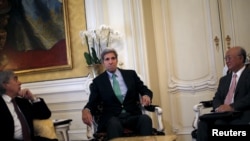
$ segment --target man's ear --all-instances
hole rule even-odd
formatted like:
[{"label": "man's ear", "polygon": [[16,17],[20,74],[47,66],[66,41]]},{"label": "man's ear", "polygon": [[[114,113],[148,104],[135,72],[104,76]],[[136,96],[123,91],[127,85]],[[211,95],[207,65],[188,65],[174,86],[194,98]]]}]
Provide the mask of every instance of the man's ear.
[{"label": "man's ear", "polygon": [[4,83],[0,84],[2,87],[6,89],[7,85],[7,83]]}]

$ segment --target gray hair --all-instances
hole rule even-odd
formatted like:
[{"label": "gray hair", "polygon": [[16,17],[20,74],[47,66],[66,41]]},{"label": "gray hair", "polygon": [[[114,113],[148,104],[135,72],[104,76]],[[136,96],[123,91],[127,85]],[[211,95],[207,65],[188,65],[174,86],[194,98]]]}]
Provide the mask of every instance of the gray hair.
[{"label": "gray hair", "polygon": [[3,86],[3,84],[8,82],[9,81],[11,77],[15,76],[14,72],[9,70],[5,70],[7,71],[0,71],[0,95],[4,94],[6,91],[6,90]]},{"label": "gray hair", "polygon": [[113,48],[107,47],[109,48],[105,48],[102,52],[101,55],[101,59],[102,63],[104,60],[104,56],[109,53],[114,53],[115,57],[118,58],[118,55],[117,51]]}]

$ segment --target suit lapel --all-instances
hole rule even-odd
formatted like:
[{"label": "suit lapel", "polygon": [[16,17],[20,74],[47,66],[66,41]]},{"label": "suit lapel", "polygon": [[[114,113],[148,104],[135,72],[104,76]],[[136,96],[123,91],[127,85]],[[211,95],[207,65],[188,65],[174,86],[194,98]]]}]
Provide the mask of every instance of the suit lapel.
[{"label": "suit lapel", "polygon": [[[103,78],[102,77],[103,82],[102,83],[105,89],[106,88],[109,92],[113,92],[113,90],[110,80],[109,76],[107,72],[104,72],[106,73],[102,76]],[[108,82],[108,83],[107,84],[107,82]]]},{"label": "suit lapel", "polygon": [[241,85],[245,82],[246,82],[245,79],[247,79],[247,72],[248,74],[247,68],[245,68],[242,73],[237,83],[236,89],[235,92],[235,96],[237,94]]},{"label": "suit lapel", "polygon": [[127,92],[125,96],[124,101],[126,101],[126,97],[129,95],[128,91],[132,88],[130,87],[132,86],[128,85],[132,83],[128,83],[132,81],[131,78],[127,72],[127,71],[119,69],[123,78],[124,82],[127,87]]},{"label": "suit lapel", "polygon": [[2,97],[1,95],[0,98],[0,113],[3,114],[7,121],[8,120],[10,120],[5,122],[8,123],[14,124],[12,118],[12,116],[3,98]]},{"label": "suit lapel", "polygon": [[129,89],[129,85],[128,85],[131,80],[129,76],[128,78],[128,73],[127,75],[126,71],[119,69],[119,71],[120,71],[123,78],[124,82],[127,87],[127,89]]}]

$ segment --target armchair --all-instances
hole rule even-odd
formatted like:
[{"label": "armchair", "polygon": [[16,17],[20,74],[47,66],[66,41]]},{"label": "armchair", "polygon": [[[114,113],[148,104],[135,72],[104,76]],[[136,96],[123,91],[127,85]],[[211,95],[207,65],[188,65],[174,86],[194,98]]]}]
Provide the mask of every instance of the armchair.
[{"label": "armchair", "polygon": [[62,136],[64,141],[69,141],[69,137],[67,131],[69,130],[70,122],[73,120],[69,119],[65,119],[53,120],[49,118],[50,119],[39,119],[33,120],[33,121],[35,136],[39,136],[43,138],[50,139],[52,141],[58,141],[58,138],[56,132],[62,133],[61,134]]},{"label": "armchair", "polygon": [[[195,113],[195,117],[193,123],[193,127],[194,129],[191,134],[193,140],[196,140],[197,136],[198,123],[200,119],[201,120],[214,121],[218,119],[223,119],[225,120],[234,118],[238,118],[242,113],[242,111],[237,111],[219,112],[214,112],[216,111],[212,108],[213,106],[213,101],[211,100],[207,101],[201,101],[200,103],[193,106],[193,109]],[[210,111],[205,111],[207,109]]]},{"label": "armchair", "polygon": [[[148,114],[148,115],[153,112],[154,112],[157,119],[157,128],[153,128],[152,131],[152,135],[165,135],[164,130],[164,128],[162,120],[162,110],[159,106],[155,105],[149,105],[151,106],[143,107],[142,108],[142,113],[144,114]],[[87,126],[87,137],[89,140],[96,141],[96,140],[100,141],[105,140],[106,134],[107,133],[97,133],[97,124],[96,124],[99,119],[98,119],[102,111],[102,107],[103,106],[99,105],[97,107],[98,110],[93,114],[94,116],[94,121],[91,127],[89,126]],[[126,129],[124,129],[124,136],[135,136],[135,133],[134,135],[133,131]]]},{"label": "armchair", "polygon": [[193,140],[196,140],[197,136],[197,132],[199,119],[200,116],[205,113],[205,109],[206,109],[212,112],[213,111],[212,108],[212,102],[214,101],[210,100],[208,101],[202,101],[198,104],[194,105],[193,108],[195,115],[194,120],[192,124],[192,125],[194,129],[191,134]]}]

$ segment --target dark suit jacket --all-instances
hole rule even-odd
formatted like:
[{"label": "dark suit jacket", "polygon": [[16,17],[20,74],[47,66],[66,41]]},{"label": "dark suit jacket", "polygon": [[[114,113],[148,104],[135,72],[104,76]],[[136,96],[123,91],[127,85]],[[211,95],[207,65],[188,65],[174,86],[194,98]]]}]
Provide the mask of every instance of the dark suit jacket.
[{"label": "dark suit jacket", "polygon": [[[230,105],[234,108],[235,111],[242,111],[243,113],[241,119],[250,121],[250,69],[246,67],[243,71],[238,81],[235,92],[234,101],[235,102]],[[213,100],[213,107],[214,109],[223,104],[224,102],[224,100],[228,92],[230,85],[232,77],[232,73],[230,73],[220,79],[219,85],[217,91]]]},{"label": "dark suit jacket", "polygon": [[[51,116],[51,112],[45,103],[43,99],[39,102],[31,104],[27,99],[20,98],[16,97],[16,102],[19,107],[24,115],[28,123],[29,127],[31,131],[32,138],[34,139],[34,132],[33,123],[33,119],[46,119],[50,117]],[[1,95],[0,98],[0,114],[1,112],[0,121],[0,131],[1,129],[0,135],[1,139],[5,139],[7,141],[13,141],[14,133],[14,121],[10,112],[5,102],[2,97]]]},{"label": "dark suit jacket", "polygon": [[139,99],[139,95],[147,95],[152,99],[153,93],[152,95],[152,91],[147,88],[140,79],[134,70],[127,70],[119,69],[127,87],[128,88],[127,93],[123,102],[124,103],[120,103],[120,102],[117,97],[116,97],[109,79],[109,77],[106,71],[101,74],[94,79],[92,84],[90,97],[88,102],[85,106],[85,108],[89,108],[91,111],[95,109],[95,105],[101,101],[103,104],[103,114],[100,119],[100,122],[98,123],[98,127],[102,129],[103,124],[108,122],[107,121],[113,116],[119,116],[123,108],[125,109],[127,113],[129,113],[133,115],[137,115],[142,114],[141,109],[140,101]]}]

